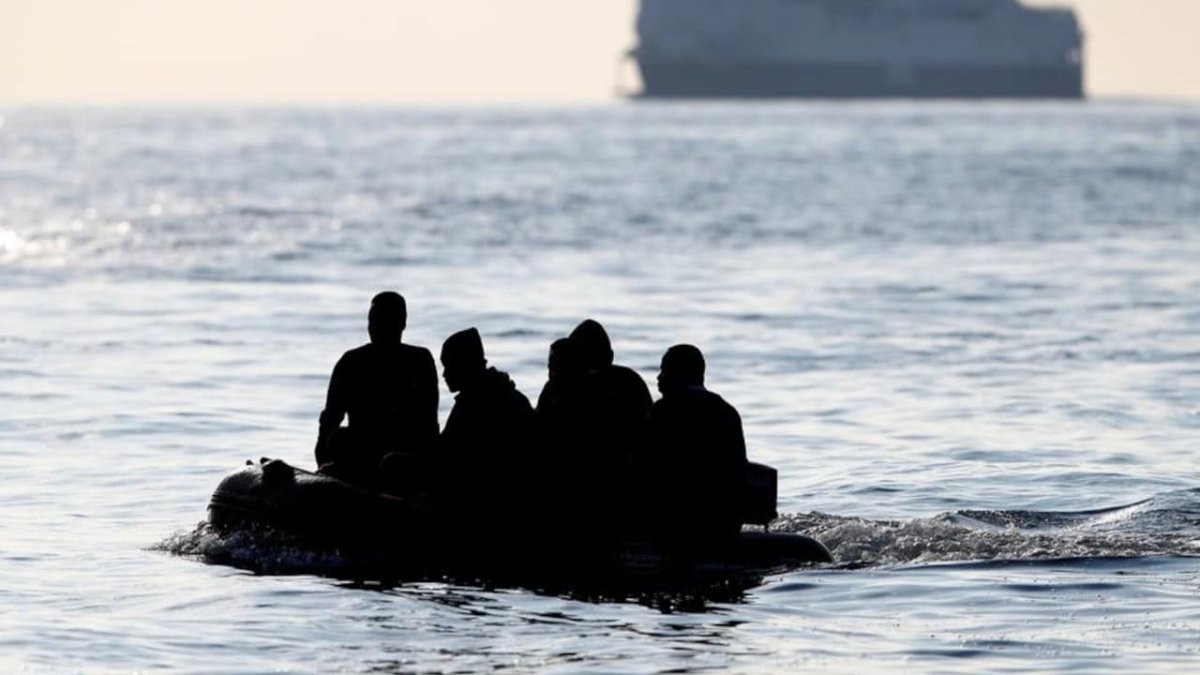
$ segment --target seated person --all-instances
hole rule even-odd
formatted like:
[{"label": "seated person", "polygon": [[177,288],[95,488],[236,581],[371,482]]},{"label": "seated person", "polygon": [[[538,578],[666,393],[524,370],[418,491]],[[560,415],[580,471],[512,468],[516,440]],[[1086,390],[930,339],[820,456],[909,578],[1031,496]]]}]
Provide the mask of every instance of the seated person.
[{"label": "seated person", "polygon": [[586,533],[587,540],[600,548],[621,535],[629,516],[627,494],[630,484],[630,464],[652,401],[648,388],[642,377],[630,368],[613,364],[614,356],[609,337],[599,322],[588,319],[575,328],[566,342],[557,341],[551,355],[551,378],[539,399],[539,417],[545,437],[548,464],[558,475],[557,483],[562,489],[563,515],[568,514],[575,530]]},{"label": "seated person", "polygon": [[734,408],[704,386],[705,362],[700,350],[690,344],[670,347],[662,359],[657,385],[663,397],[653,405],[648,417],[644,460],[647,473],[650,508],[667,543],[691,550],[730,543],[740,533],[742,500],[747,460],[745,444],[740,416]]},{"label": "seated person", "polygon": [[584,373],[574,345],[569,338],[559,338],[551,344],[547,362],[548,378],[537,400],[536,411],[540,423],[548,435],[559,438],[576,425],[572,418],[579,412],[579,389]]},{"label": "seated person", "polygon": [[[430,352],[425,348],[402,343],[402,334],[406,327],[407,313],[404,297],[388,290],[372,298],[368,319],[369,343],[345,353],[334,367],[330,380],[325,408],[321,414],[319,434],[315,450],[316,460],[321,471],[354,482],[373,484],[377,478],[380,462],[387,453],[398,452],[422,455],[436,442],[438,398],[437,372]],[[340,426],[348,417],[348,427]]]},{"label": "seated person", "polygon": [[596,320],[588,319],[579,324],[569,337],[573,350],[573,356],[583,374],[581,386],[587,391],[592,404],[598,407],[597,411],[605,415],[604,421],[606,425],[616,425],[621,432],[633,437],[638,433],[653,400],[644,379],[630,368],[614,364],[614,355],[610,339],[604,328]]},{"label": "seated person", "polygon": [[515,519],[529,493],[525,488],[530,464],[535,456],[535,425],[534,412],[529,402],[506,373],[488,366],[480,336],[474,327],[451,335],[444,343],[441,354],[443,374],[447,387],[457,395],[441,436],[438,461],[444,482],[442,493],[453,512],[495,523],[518,525]]}]

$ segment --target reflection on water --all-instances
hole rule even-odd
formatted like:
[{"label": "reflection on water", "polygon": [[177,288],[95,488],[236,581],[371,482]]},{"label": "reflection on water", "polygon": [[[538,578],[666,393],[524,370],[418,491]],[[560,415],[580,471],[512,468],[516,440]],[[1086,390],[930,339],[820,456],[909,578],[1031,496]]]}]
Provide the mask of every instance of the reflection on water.
[{"label": "reflection on water", "polygon": [[[1196,440],[1200,347],[1200,199],[1195,107],[1157,104],[696,104],[539,110],[5,110],[0,147],[0,532],[0,659],[3,670],[427,671],[694,672],[1049,670],[1159,672],[1192,668],[1200,641]],[[533,397],[544,380],[546,346],[588,315],[604,322],[623,361],[651,379],[665,347],[685,340],[705,350],[712,387],[742,412],[751,458],[780,468],[780,528],[807,531],[830,544],[838,566],[766,575],[762,583],[713,595],[629,594],[619,601],[556,589],[446,582],[373,584],[344,573],[339,554],[226,547],[237,567],[201,564],[157,549],[204,555],[223,545],[195,535],[214,485],[235,465],[265,455],[308,467],[326,380],[336,356],[364,339],[363,303],[383,287],[402,289],[410,303],[410,341],[428,346],[471,324],[481,328],[491,359]]]},{"label": "reflection on water", "polygon": [[[574,597],[566,606],[545,607],[538,604],[556,602],[551,598],[541,598],[530,607],[529,597],[521,593],[473,592],[465,588],[439,585],[397,587],[385,593],[417,602],[432,603],[447,609],[445,621],[429,630],[452,636],[456,646],[438,649],[431,659],[414,659],[412,644],[384,651],[400,653],[400,658],[375,661],[368,665],[372,672],[405,672],[418,662],[448,660],[447,666],[458,672],[470,672],[483,667],[590,668],[621,667],[628,659],[618,652],[598,658],[587,650],[586,642],[599,641],[611,644],[634,644],[645,641],[664,646],[680,662],[695,660],[701,663],[715,658],[754,657],[760,653],[737,645],[736,632],[743,622],[728,618],[728,612],[716,605],[701,611],[695,606],[681,615],[672,610],[663,613],[664,621],[647,624],[606,607],[589,604],[579,605]],[[407,631],[407,625],[387,616],[358,617],[383,631]],[[528,659],[530,644],[539,646],[537,660]]]}]

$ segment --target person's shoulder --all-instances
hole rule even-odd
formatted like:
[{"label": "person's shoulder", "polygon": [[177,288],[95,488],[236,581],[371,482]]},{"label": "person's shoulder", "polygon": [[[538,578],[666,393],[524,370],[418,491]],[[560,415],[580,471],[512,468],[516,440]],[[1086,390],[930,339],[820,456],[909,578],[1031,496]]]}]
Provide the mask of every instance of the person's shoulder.
[{"label": "person's shoulder", "polygon": [[408,354],[418,354],[432,357],[430,350],[425,347],[408,343],[403,343],[399,345],[400,352]]},{"label": "person's shoulder", "polygon": [[609,367],[610,368],[609,372],[615,377],[624,378],[635,378],[642,380],[643,378],[633,369],[623,365],[614,364]]},{"label": "person's shoulder", "polygon": [[733,408],[722,396],[704,387],[691,387],[682,390],[663,400],[672,399],[679,405],[685,405],[689,407],[702,407],[708,409],[732,410]]},{"label": "person's shoulder", "polygon": [[430,350],[422,346],[404,343],[400,345],[400,353],[406,358],[414,360],[427,361],[432,362],[433,358]]},{"label": "person's shoulder", "polygon": [[518,407],[533,410],[528,398],[516,385],[509,373],[490,366],[485,372],[483,389],[497,396],[507,398],[510,403]]},{"label": "person's shoulder", "polygon": [[740,419],[740,415],[735,407],[718,394],[705,388],[703,392],[706,404],[716,410]]},{"label": "person's shoulder", "polygon": [[534,409],[526,395],[518,389],[514,388],[509,394],[509,396],[513,406],[521,412],[526,412],[533,413]]},{"label": "person's shoulder", "polygon": [[339,365],[346,364],[352,364],[360,362],[368,357],[371,350],[371,343],[366,343],[343,353],[338,363]]},{"label": "person's shoulder", "polygon": [[687,397],[678,393],[664,396],[652,402],[649,412],[650,416],[660,416],[668,414],[685,407],[688,405]]},{"label": "person's shoulder", "polygon": [[637,387],[648,391],[648,386],[644,378],[636,371],[626,366],[618,365],[614,364],[611,368],[610,372],[613,379],[621,384],[626,386]]}]

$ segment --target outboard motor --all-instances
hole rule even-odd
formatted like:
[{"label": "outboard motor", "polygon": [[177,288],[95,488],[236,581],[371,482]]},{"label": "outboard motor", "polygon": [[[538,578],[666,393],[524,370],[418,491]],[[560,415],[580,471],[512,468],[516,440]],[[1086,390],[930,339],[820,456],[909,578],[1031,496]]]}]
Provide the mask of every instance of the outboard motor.
[{"label": "outboard motor", "polygon": [[777,508],[778,474],[776,469],[766,465],[751,462],[746,464],[745,481],[742,508],[742,522],[746,524],[759,525],[766,529],[778,516]]},{"label": "outboard motor", "polygon": [[737,546],[737,560],[739,564],[762,568],[834,562],[833,556],[822,543],[810,537],[796,533],[769,533],[766,528],[778,517],[777,506],[778,474],[775,468],[761,464],[747,463],[742,510],[742,523],[763,526],[763,532],[742,531]]}]

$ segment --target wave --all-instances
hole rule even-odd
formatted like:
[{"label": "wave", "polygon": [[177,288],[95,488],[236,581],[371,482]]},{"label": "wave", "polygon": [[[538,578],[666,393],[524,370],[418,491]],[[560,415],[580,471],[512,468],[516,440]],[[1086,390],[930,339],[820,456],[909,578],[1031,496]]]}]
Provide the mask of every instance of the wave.
[{"label": "wave", "polygon": [[1130,504],[1093,510],[1071,512],[1014,510],[962,510],[924,518],[893,520],[832,515],[817,512],[784,515],[771,528],[783,532],[802,532],[824,542],[840,566],[863,567],[974,561],[1026,561],[1035,560],[1179,556],[1188,557],[1200,555],[1200,491],[1190,490],[1157,496]]},{"label": "wave", "polygon": [[213,564],[226,565],[252,571],[259,574],[316,574],[335,577],[362,563],[354,560],[339,550],[312,548],[283,533],[266,528],[249,529],[226,534],[219,533],[206,522],[201,522],[191,531],[175,533],[148,549],[196,559]]}]

